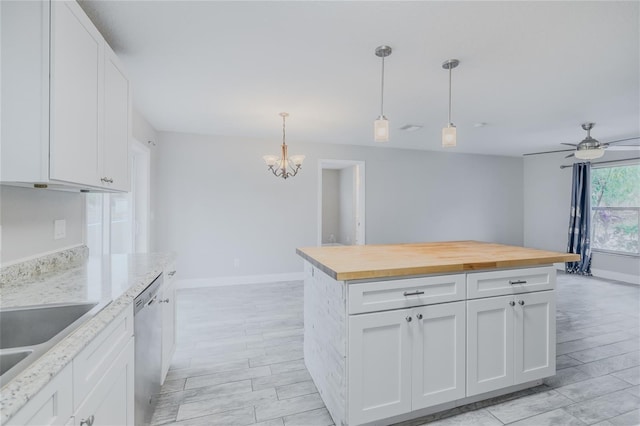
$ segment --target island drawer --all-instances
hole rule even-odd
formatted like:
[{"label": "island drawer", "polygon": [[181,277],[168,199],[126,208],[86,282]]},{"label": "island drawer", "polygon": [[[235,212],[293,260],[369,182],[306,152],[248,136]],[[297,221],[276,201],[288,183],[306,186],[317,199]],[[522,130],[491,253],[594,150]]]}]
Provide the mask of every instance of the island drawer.
[{"label": "island drawer", "polygon": [[481,272],[467,274],[467,298],[471,299],[507,295],[546,290],[551,290],[555,288],[556,272],[553,266]]},{"label": "island drawer", "polygon": [[355,314],[418,306],[462,300],[465,300],[465,274],[454,274],[434,276],[352,284],[348,284],[349,302],[349,314]]}]

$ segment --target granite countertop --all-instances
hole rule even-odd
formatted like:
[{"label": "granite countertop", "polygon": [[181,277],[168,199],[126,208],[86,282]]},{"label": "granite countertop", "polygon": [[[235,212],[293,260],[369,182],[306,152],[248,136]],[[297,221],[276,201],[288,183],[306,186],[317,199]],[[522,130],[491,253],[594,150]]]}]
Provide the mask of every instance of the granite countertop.
[{"label": "granite countertop", "polygon": [[575,261],[580,259],[579,255],[573,254],[533,249],[515,246],[475,241],[451,241],[445,242],[375,245],[314,247],[298,248],[296,253],[334,279],[340,281],[461,272],[490,269],[523,267]]},{"label": "granite countertop", "polygon": [[18,375],[7,383],[3,383],[0,392],[0,424],[5,423],[57,374],[113,320],[129,306],[132,302],[164,269],[174,258],[174,254],[162,253],[117,255],[90,258],[78,266],[34,276],[0,283],[0,308],[8,308],[32,305],[77,302],[99,302],[108,304],[93,317],[57,344]]}]

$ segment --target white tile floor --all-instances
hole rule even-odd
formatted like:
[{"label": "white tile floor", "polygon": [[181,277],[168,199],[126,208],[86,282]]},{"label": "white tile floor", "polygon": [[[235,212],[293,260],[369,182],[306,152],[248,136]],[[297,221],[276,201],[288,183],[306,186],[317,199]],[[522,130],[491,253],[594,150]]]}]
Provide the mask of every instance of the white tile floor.
[{"label": "white tile floor", "polygon": [[[153,423],[157,425],[168,424],[193,425],[327,426],[333,423],[304,366],[302,346],[303,336],[303,287],[301,282],[280,283],[184,290],[178,292],[178,347],[172,367],[159,395]],[[639,425],[640,419],[640,287],[590,278],[559,274],[557,301],[557,375],[535,388],[477,403],[405,423],[402,426],[429,424],[440,425],[498,426],[505,424],[538,426],[547,425]]]}]

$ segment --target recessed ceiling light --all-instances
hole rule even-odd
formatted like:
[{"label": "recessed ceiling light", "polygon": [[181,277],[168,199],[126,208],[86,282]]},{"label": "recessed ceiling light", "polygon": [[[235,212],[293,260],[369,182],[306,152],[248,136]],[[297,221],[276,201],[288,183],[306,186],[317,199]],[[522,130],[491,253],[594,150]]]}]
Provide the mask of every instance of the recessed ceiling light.
[{"label": "recessed ceiling light", "polygon": [[424,126],[418,125],[416,125],[408,124],[401,127],[400,126],[400,130],[406,131],[409,132],[413,132],[418,130],[422,128]]},{"label": "recessed ceiling light", "polygon": [[485,122],[478,122],[474,124],[473,127],[478,128],[484,127],[488,124]]}]

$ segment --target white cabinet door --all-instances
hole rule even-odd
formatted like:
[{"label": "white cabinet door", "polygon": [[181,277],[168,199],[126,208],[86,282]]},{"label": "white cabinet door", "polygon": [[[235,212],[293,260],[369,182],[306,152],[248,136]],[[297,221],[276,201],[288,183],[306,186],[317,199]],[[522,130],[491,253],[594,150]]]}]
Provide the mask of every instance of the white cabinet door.
[{"label": "white cabinet door", "polygon": [[50,179],[90,185],[99,185],[99,146],[102,136],[102,114],[104,42],[100,34],[75,1],[51,1],[51,17],[50,148]]},{"label": "white cabinet door", "polygon": [[162,314],[162,351],[161,362],[162,366],[161,373],[161,382],[163,383],[170,367],[171,362],[176,346],[176,290],[176,282],[172,279],[173,275],[169,276],[169,274],[175,274],[175,269],[170,269],[167,273],[165,284],[161,294]]},{"label": "white cabinet door", "polygon": [[514,383],[513,349],[514,345],[514,296],[505,296],[467,301],[467,397],[509,386]]},{"label": "white cabinet door", "polygon": [[349,356],[348,360],[349,406],[349,423],[354,425],[402,414],[411,411],[411,330],[413,323],[406,320],[411,318],[412,310],[406,309],[353,316],[349,317]]},{"label": "white cabinet door", "polygon": [[75,415],[76,426],[85,426],[89,425],[98,426],[107,426],[120,425],[125,426],[134,424],[134,338],[130,338],[129,342],[125,348],[107,371],[94,389],[93,389]]},{"label": "white cabinet door", "polygon": [[413,310],[415,324],[412,328],[413,346],[412,395],[412,411],[465,397],[465,301],[421,307]]},{"label": "white cabinet door", "polygon": [[104,137],[102,143],[102,172],[100,177],[102,185],[108,188],[126,191],[130,191],[129,154],[130,112],[130,87],[128,79],[118,59],[109,46],[105,44],[104,89]]},{"label": "white cabinet door", "polygon": [[516,303],[514,312],[515,316],[515,344],[514,349],[515,371],[515,384],[522,383],[554,375],[555,371],[556,352],[555,317],[555,291],[545,291],[536,293],[519,295],[515,297]]}]

